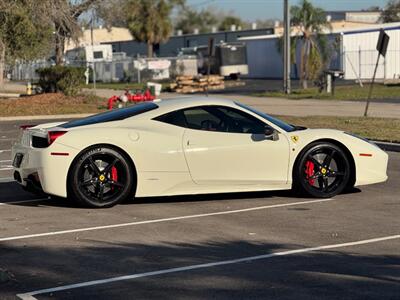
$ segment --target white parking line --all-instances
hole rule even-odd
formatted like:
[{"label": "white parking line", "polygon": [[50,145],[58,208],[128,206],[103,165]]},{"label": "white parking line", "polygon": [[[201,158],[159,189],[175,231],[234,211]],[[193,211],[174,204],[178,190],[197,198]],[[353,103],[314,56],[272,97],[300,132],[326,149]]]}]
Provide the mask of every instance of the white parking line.
[{"label": "white parking line", "polygon": [[4,202],[0,202],[0,206],[5,205],[12,205],[21,203],[38,202],[42,201],[49,200],[49,198],[40,198],[38,199],[23,200],[19,201]]},{"label": "white parking line", "polygon": [[0,150],[0,153],[9,152],[11,152],[11,149],[2,149],[4,150]]},{"label": "white parking line", "polygon": [[11,160],[0,160],[0,163],[4,162],[2,163],[7,162],[11,162]]},{"label": "white parking line", "polygon": [[23,300],[30,300],[37,299],[33,296],[41,294],[51,293],[68,290],[116,282],[160,275],[179,272],[215,267],[246,262],[250,262],[264,259],[268,259],[279,256],[284,256],[309,252],[339,248],[361,245],[391,240],[400,238],[400,235],[391,235],[393,236],[388,236],[370,239],[337,244],[333,244],[321,246],[298,249],[272,253],[261,255],[214,262],[174,268],[166,269],[155,271],[134,274],[98,280],[89,281],[81,283],[67,285],[51,288],[39,290],[21,294],[17,294],[17,297]]},{"label": "white parking line", "polygon": [[3,178],[0,177],[0,183],[7,183],[14,182],[15,180],[15,179],[11,177],[7,177]]},{"label": "white parking line", "polygon": [[0,171],[12,170],[14,168],[11,166],[2,166],[2,168],[0,168]]},{"label": "white parking line", "polygon": [[305,205],[309,204],[326,202],[336,200],[334,199],[317,199],[319,200],[314,200],[298,202],[256,207],[235,210],[223,211],[217,212],[183,216],[167,218],[149,220],[117,224],[100,226],[83,228],[42,233],[26,235],[6,237],[0,238],[0,242],[17,240],[33,238],[58,235],[81,232],[98,230],[116,228],[148,224],[166,222],[187,219],[199,218],[220,215],[224,215],[260,210],[274,208],[293,206],[300,205]]}]

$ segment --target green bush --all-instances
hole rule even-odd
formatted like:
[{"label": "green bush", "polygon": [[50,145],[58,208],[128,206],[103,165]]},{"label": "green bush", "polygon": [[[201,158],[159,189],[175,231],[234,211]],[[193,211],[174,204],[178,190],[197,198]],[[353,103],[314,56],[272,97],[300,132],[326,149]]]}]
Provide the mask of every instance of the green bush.
[{"label": "green bush", "polygon": [[78,94],[81,90],[80,86],[85,83],[85,68],[81,67],[59,66],[53,66],[51,67],[41,68],[36,71],[39,75],[39,85],[43,90],[45,92],[61,92],[69,96],[74,96]]}]

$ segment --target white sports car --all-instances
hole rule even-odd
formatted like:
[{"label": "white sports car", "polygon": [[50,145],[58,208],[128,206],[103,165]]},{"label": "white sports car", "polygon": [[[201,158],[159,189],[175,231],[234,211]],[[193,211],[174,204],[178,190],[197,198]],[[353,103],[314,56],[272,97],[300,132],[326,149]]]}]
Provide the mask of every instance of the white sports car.
[{"label": "white sports car", "polygon": [[279,190],[294,189],[299,192],[315,197],[332,197],[349,187],[376,183],[386,181],[388,155],[375,145],[366,140],[338,130],[322,129],[309,129],[288,124],[240,103],[228,100],[202,97],[194,97],[143,103],[64,123],[50,123],[24,129],[21,141],[13,146],[14,177],[22,186],[40,188],[47,194],[75,199],[81,204],[92,207],[109,207],[127,198],[189,194]]}]

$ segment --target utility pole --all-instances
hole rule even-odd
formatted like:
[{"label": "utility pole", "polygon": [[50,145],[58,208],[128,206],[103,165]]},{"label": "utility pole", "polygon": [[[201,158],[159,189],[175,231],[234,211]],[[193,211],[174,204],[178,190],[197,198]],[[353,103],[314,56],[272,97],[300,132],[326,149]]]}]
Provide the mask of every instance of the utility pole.
[{"label": "utility pole", "polygon": [[290,20],[290,11],[289,0],[284,0],[284,73],[284,91],[287,95],[291,93],[291,75],[290,48],[291,50],[290,41],[290,35],[291,31]]}]

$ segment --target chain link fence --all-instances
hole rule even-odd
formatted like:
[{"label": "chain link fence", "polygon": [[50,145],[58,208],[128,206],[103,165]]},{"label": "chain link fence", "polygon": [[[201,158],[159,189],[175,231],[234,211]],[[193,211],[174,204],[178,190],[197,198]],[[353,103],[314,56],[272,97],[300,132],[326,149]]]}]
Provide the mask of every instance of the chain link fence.
[{"label": "chain link fence", "polygon": [[[88,79],[91,83],[94,79],[97,82],[138,82],[152,80],[165,80],[172,79],[180,75],[197,75],[198,65],[196,56],[184,56],[180,57],[144,58],[131,58],[113,59],[113,61],[99,61],[95,62],[81,61],[77,60],[66,62],[64,65],[86,67]],[[7,76],[10,80],[29,81],[33,82],[37,81],[39,77],[36,71],[41,68],[53,66],[55,62],[47,61],[39,61],[35,62],[20,62],[7,67]]]},{"label": "chain link fence", "polygon": [[[367,80],[371,80],[373,76],[374,70],[377,62],[378,54],[377,50],[359,50],[357,51],[344,51],[342,56],[343,70],[345,70],[345,79],[358,80],[356,79]],[[376,78],[381,80],[390,79],[400,79],[400,51],[394,50],[388,50],[385,58],[381,56],[379,62],[377,70]]]}]

